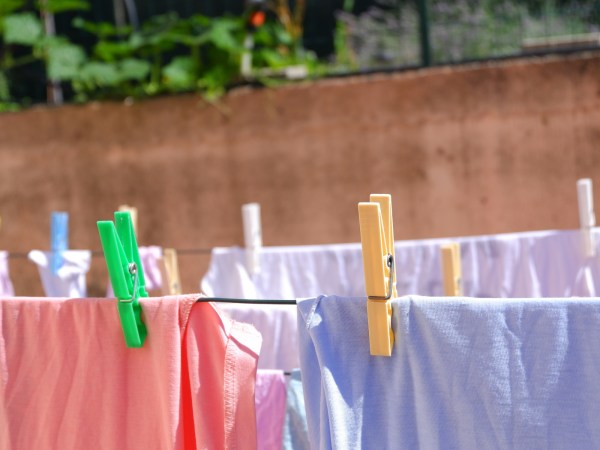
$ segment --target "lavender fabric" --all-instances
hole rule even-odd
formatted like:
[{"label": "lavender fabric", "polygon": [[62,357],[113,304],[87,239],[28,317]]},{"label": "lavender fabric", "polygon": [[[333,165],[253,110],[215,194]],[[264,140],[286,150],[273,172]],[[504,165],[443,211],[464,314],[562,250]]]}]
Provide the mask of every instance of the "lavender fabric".
[{"label": "lavender fabric", "polygon": [[256,378],[255,393],[256,414],[257,426],[257,448],[267,450],[281,450],[282,444],[282,435],[286,406],[286,390],[285,377],[283,371],[277,370],[258,370]]}]

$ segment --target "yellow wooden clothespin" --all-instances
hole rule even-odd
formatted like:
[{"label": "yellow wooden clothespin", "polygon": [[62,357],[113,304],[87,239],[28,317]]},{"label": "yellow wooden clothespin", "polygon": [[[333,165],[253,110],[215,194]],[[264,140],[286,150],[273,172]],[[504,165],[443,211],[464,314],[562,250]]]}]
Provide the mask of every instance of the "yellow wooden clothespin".
[{"label": "yellow wooden clothespin", "polygon": [[165,248],[163,252],[162,264],[160,265],[163,282],[162,290],[165,295],[180,295],[182,291],[179,271],[178,267],[177,254],[176,250],[171,248]]},{"label": "yellow wooden clothespin", "polygon": [[462,275],[460,251],[460,247],[458,243],[454,242],[441,246],[441,256],[443,269],[444,285],[444,291],[446,296],[458,296],[462,295]]},{"label": "yellow wooden clothespin", "polygon": [[396,277],[394,265],[394,239],[392,213],[391,196],[386,194],[371,194],[369,202],[362,202],[358,204],[361,240],[367,301],[367,308],[370,348],[370,355],[391,356],[394,340],[394,336],[391,326],[392,312],[390,299],[397,296],[396,287]]},{"label": "yellow wooden clothespin", "polygon": [[138,214],[137,209],[138,208],[127,205],[120,205],[118,209],[119,211],[124,212],[129,212],[130,214],[133,227],[135,233],[138,234],[138,226],[137,228],[138,222]]}]

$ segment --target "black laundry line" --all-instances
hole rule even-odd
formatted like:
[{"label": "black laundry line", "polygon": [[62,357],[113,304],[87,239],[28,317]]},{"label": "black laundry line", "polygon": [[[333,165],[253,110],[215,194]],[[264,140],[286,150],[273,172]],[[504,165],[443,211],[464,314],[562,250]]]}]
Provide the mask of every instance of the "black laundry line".
[{"label": "black laundry line", "polygon": [[294,299],[239,299],[233,298],[211,297],[201,297],[196,300],[196,302],[204,302],[227,303],[247,304],[251,304],[282,305],[296,305],[297,301]]},{"label": "black laundry line", "polygon": [[[209,303],[207,302],[224,303],[249,304],[256,304],[279,305],[293,305],[297,304],[297,300],[283,299],[238,299],[232,298],[210,297],[201,297],[195,301],[198,302],[202,302]],[[284,371],[284,376],[290,376],[293,374],[288,371]]]}]

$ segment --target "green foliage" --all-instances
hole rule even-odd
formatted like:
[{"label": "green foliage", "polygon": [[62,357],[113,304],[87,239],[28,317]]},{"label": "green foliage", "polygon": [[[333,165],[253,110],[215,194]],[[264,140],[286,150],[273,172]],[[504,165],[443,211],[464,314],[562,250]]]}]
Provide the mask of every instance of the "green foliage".
[{"label": "green foliage", "polygon": [[[22,12],[25,0],[0,0],[0,37],[7,46],[0,63],[0,110],[10,103],[10,78],[6,73],[16,67],[38,61],[43,61],[48,78],[72,85],[76,100],[140,98],[164,93],[198,91],[208,100],[213,100],[224,94],[228,87],[242,80],[240,65],[245,49],[243,44],[247,34],[244,17],[226,17],[210,18],[198,15],[183,19],[172,13],[153,17],[136,30],[129,27],[117,27],[110,23],[92,23],[79,18],[73,19],[72,26],[93,35],[94,43],[89,52],[62,36],[45,37],[40,15],[30,11]],[[316,67],[316,58],[299,47],[280,23],[272,20],[254,34],[255,46],[252,51],[253,67],[259,70],[263,68],[278,69],[293,65],[304,64],[311,68]],[[36,4],[38,9],[58,14],[67,11],[88,9],[87,0],[39,0]],[[29,49],[25,57],[12,58],[12,46]],[[256,78],[263,80],[263,75],[257,73]]]},{"label": "green foliage", "polygon": [[40,19],[32,13],[25,12],[8,15],[3,20],[3,39],[6,44],[17,44],[29,46],[32,46],[39,41],[43,34],[43,28]]},{"label": "green foliage", "polygon": [[58,38],[50,40],[46,46],[47,71],[50,79],[60,81],[67,81],[76,78],[82,65],[86,59],[86,55],[82,48],[63,39]]},{"label": "green foliage", "polygon": [[0,102],[5,102],[10,100],[10,94],[8,80],[4,72],[0,72]]},{"label": "green foliage", "polygon": [[86,10],[90,9],[89,3],[85,0],[45,0],[36,2],[37,9],[49,12],[50,13],[56,14],[69,11]]},{"label": "green foliage", "polygon": [[175,91],[183,91],[195,89],[199,70],[197,61],[193,58],[189,56],[180,56],[174,58],[171,62],[162,69],[163,80],[168,90]]},{"label": "green foliage", "polygon": [[79,77],[76,80],[82,83],[87,87],[92,89],[110,87],[116,86],[121,80],[121,76],[117,67],[116,64],[100,62],[89,62],[82,67]]},{"label": "green foliage", "polygon": [[24,3],[24,0],[2,0],[0,3],[0,18],[5,16],[16,11],[22,7]]},{"label": "green foliage", "polygon": [[[20,11],[29,3],[22,0],[0,0],[0,37],[2,41],[2,57],[0,61],[0,111],[11,111],[18,107],[17,103],[11,101],[9,72],[13,69],[40,61],[44,63],[48,78],[60,81],[69,81],[78,75],[79,69],[87,58],[82,48],[70,42],[65,38],[45,35],[39,11],[35,13],[31,11]],[[88,5],[86,0],[46,0],[37,4],[38,8],[54,13],[75,10],[87,9]],[[13,47],[20,47],[22,56],[13,57]]]},{"label": "green foliage", "polygon": [[[73,84],[78,99],[141,97],[163,93],[194,91],[199,91],[208,99],[215,99],[224,93],[227,87],[241,79],[240,63],[244,48],[245,26],[243,18],[233,17],[208,18],[199,14],[182,20],[173,13],[154,17],[143,25],[139,31],[123,28],[119,29],[108,23],[92,24],[77,18],[73,25],[92,34],[97,38],[88,62],[79,79],[74,79]],[[256,47],[253,53],[253,63],[255,67],[283,67],[300,62],[296,53],[291,47],[292,41],[282,26],[272,23],[260,29],[255,36]],[[310,60],[306,54],[303,59]]]},{"label": "green foliage", "polygon": [[121,74],[123,80],[137,81],[141,81],[145,79],[150,72],[151,66],[147,61],[139,59],[132,58],[128,58],[121,61],[119,67]]}]

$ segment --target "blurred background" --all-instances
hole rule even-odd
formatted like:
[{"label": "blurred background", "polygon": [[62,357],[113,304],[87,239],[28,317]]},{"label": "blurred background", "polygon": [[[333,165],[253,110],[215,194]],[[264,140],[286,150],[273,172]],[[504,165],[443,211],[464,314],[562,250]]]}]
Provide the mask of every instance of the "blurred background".
[{"label": "blurred background", "polygon": [[597,179],[600,174],[600,3],[596,0],[445,0],[382,1],[276,0],[268,2],[169,0],[152,1],[0,0],[0,207],[0,247],[10,252],[10,272],[18,295],[42,295],[37,269],[24,255],[33,248],[48,249],[51,211],[69,212],[69,247],[96,250],[88,280],[89,295],[104,295],[107,278],[95,221],[109,218],[121,203],[137,206],[139,243],[178,248],[184,291],[195,292],[208,264],[211,247],[243,244],[240,205],[250,202],[261,203],[264,245],[318,244],[360,241],[356,205],[374,191],[393,195],[396,240],[578,227],[575,181],[582,177]]}]

